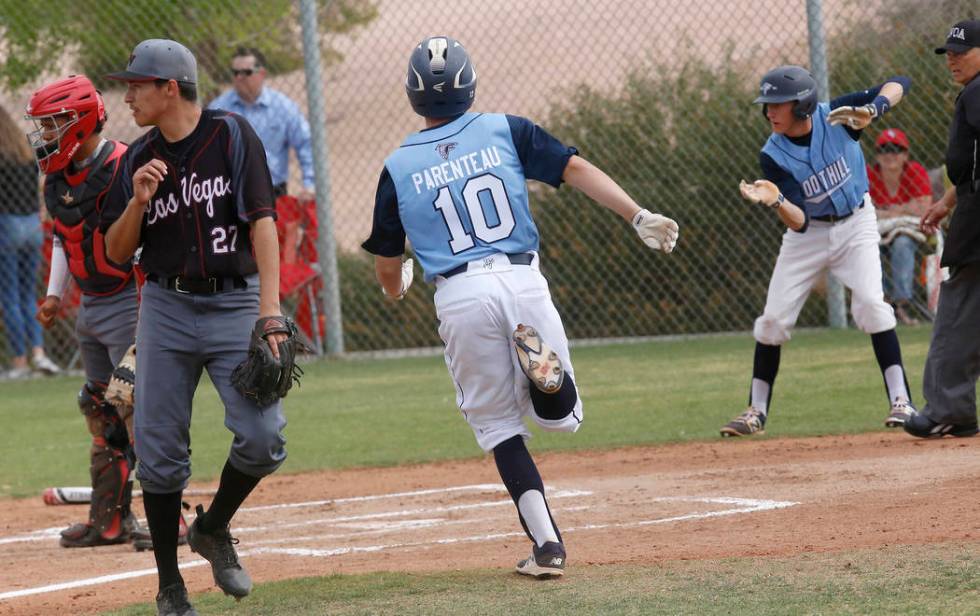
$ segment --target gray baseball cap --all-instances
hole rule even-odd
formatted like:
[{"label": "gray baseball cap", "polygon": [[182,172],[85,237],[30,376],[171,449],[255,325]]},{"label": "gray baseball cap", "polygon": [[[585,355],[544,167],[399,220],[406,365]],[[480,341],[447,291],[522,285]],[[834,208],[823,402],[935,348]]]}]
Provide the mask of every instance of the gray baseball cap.
[{"label": "gray baseball cap", "polygon": [[166,39],[148,39],[137,44],[129,58],[126,70],[107,75],[106,78],[127,81],[149,81],[158,79],[173,80],[184,83],[197,85],[197,68],[195,56],[183,45],[175,41]]}]

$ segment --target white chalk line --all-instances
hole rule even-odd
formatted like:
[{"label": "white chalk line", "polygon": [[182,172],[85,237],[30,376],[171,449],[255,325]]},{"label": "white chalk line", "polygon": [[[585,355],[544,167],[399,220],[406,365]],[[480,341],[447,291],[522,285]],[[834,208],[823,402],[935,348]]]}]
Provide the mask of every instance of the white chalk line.
[{"label": "white chalk line", "polygon": [[312,507],[317,507],[326,505],[365,502],[386,499],[458,492],[486,491],[495,492],[505,492],[505,487],[499,484],[474,484],[471,485],[419,490],[395,493],[321,500],[250,507],[243,507],[239,510],[243,512]]},{"label": "white chalk line", "polygon": [[[474,484],[463,486],[457,486],[440,489],[429,489],[374,495],[302,502],[240,508],[238,513],[294,508],[315,507],[330,504],[342,504],[360,502],[366,502],[387,499],[459,492],[502,492],[506,490],[502,485],[488,484]],[[35,542],[46,541],[59,536],[64,527],[51,527],[8,537],[0,537],[0,545],[21,542]],[[236,532],[248,531],[243,528],[237,528]]]},{"label": "white chalk line", "polygon": [[[700,512],[655,519],[621,523],[593,524],[561,529],[562,534],[594,530],[638,527],[675,522],[787,508],[800,503],[789,501],[777,501],[728,497],[665,497],[650,499],[655,502],[686,502],[712,504],[734,504],[742,506],[718,511]],[[416,542],[407,542],[375,545],[371,546],[354,546],[326,549],[262,547],[248,550],[249,554],[269,554],[314,557],[329,557],[356,553],[373,552],[395,549],[487,541],[504,538],[525,536],[523,532],[509,532],[461,537],[455,537]]]},{"label": "white chalk line", "polygon": [[[290,528],[297,528],[318,525],[323,525],[398,517],[404,517],[412,515],[426,515],[436,513],[445,513],[501,506],[513,506],[513,500],[501,500],[436,507],[409,509],[396,511],[333,517],[261,526],[243,527],[235,527],[235,534],[243,534]],[[578,490],[553,490],[548,492],[548,499],[557,499],[590,496],[593,492]]]},{"label": "white chalk line", "polygon": [[[284,538],[250,540],[248,544],[252,546],[273,545],[318,541],[330,539],[341,539],[360,538],[371,535],[379,535],[388,534],[404,528],[428,528],[434,526],[450,526],[463,524],[474,525],[497,522],[503,519],[510,519],[514,516],[512,512],[507,514],[490,517],[449,520],[444,518],[422,519],[411,520],[411,524],[401,525],[397,524],[393,527],[386,527],[380,526],[355,532],[341,533],[326,533]],[[590,505],[578,505],[580,506],[552,507],[552,512],[565,513],[596,509]]]},{"label": "white chalk line", "polygon": [[[628,528],[778,509],[795,506],[797,502],[723,497],[658,497],[649,500],[656,502],[682,502],[735,505],[736,507],[718,511],[699,512],[664,518],[621,523],[593,524],[563,529],[562,533],[568,533],[615,528]],[[487,541],[524,536],[524,532],[507,532],[460,537],[452,537],[425,541],[392,543],[367,546],[350,546],[327,549],[270,547],[257,547],[239,552],[241,557],[266,554],[321,558],[360,553],[378,552],[388,550]],[[146,576],[155,574],[157,569],[153,568],[77,580],[0,593],[0,601],[27,596],[48,593]],[[428,490],[388,495],[377,495],[344,500],[348,502],[465,490],[472,490],[474,486],[462,486],[443,490]],[[180,568],[185,569],[207,565],[207,561],[199,559],[180,564]],[[277,506],[256,508],[250,510],[281,508]],[[562,491],[556,489],[553,499]],[[500,502],[493,502],[489,506],[498,506]],[[364,514],[374,518],[379,514]],[[472,523],[472,520],[462,521],[458,523]],[[566,492],[576,493],[580,491],[571,490]]]}]

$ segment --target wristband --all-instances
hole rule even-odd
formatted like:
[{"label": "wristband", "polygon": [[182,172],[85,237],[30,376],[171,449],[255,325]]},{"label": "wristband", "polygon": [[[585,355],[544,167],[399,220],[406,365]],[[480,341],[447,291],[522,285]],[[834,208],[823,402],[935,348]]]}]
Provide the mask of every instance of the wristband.
[{"label": "wristband", "polygon": [[772,209],[777,209],[784,203],[785,199],[784,195],[780,192],[777,197],[776,201],[770,204],[766,206]]},{"label": "wristband", "polygon": [[891,104],[888,98],[882,95],[878,95],[871,104],[875,110],[875,116],[873,117],[879,118],[881,117],[890,110]]}]

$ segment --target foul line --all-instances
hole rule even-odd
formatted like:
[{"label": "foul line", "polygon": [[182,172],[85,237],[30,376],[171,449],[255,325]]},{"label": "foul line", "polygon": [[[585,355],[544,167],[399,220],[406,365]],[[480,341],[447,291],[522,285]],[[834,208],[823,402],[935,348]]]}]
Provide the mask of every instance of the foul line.
[{"label": "foul line", "polygon": [[[448,493],[481,491],[500,492],[506,490],[502,485],[492,484],[474,484],[437,489],[428,489],[385,494],[321,500],[263,506],[241,507],[238,512],[248,512],[311,507],[316,507],[326,505],[375,501],[385,499]],[[12,543],[45,541],[59,536],[64,527],[50,527],[23,534],[0,538],[0,545]],[[238,528],[235,532],[241,532],[246,529]],[[278,529],[286,526],[277,525]]]}]

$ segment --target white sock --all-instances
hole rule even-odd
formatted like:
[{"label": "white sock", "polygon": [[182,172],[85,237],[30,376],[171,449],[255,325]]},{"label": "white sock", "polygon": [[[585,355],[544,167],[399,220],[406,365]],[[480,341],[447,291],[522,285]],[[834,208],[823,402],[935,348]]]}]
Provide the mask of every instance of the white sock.
[{"label": "white sock", "polygon": [[904,371],[900,364],[895,364],[885,369],[884,376],[889,400],[893,402],[899,399],[906,401],[910,401],[910,397],[906,387]]},{"label": "white sock", "polygon": [[545,542],[558,542],[557,533],[553,525],[542,493],[537,490],[528,490],[521,495],[518,500],[518,509],[533,538],[540,549]]},{"label": "white sock", "polygon": [[764,415],[766,415],[771,388],[770,384],[758,378],[753,378],[751,386],[751,405],[758,410]]}]

